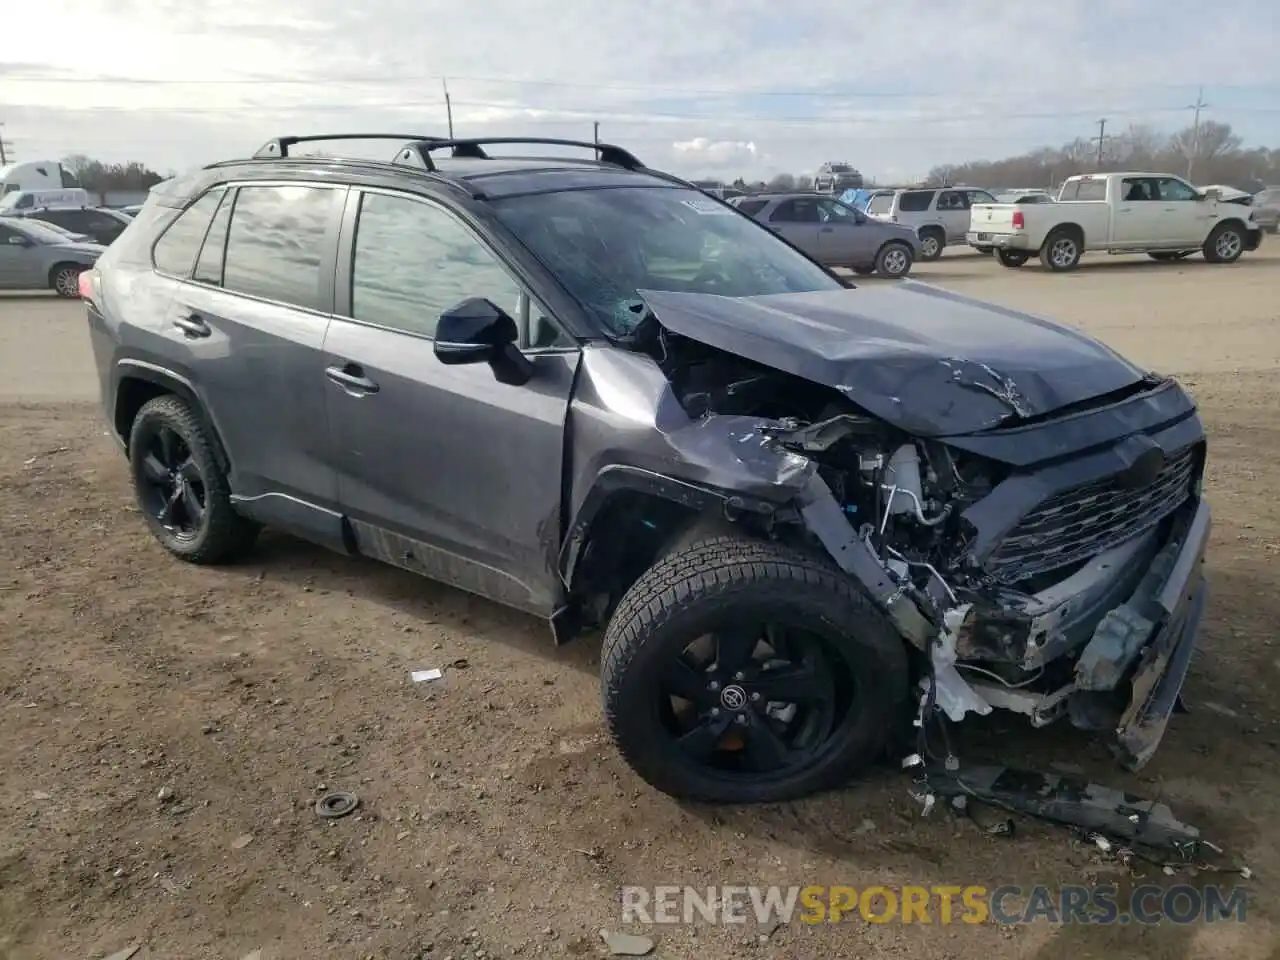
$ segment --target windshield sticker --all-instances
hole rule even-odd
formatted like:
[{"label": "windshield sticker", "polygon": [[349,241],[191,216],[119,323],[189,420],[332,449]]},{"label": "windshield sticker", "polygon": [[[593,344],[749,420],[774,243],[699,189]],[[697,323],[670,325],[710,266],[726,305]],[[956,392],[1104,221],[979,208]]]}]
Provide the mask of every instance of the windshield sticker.
[{"label": "windshield sticker", "polygon": [[710,198],[706,199],[697,198],[680,201],[699,215],[729,215],[733,213],[732,209]]}]

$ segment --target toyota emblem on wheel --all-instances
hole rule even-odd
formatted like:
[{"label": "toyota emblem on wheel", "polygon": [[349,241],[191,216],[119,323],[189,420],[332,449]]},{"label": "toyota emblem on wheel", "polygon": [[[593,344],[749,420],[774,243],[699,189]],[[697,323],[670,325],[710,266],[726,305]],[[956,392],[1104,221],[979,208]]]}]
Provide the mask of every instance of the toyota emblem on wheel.
[{"label": "toyota emblem on wheel", "polygon": [[740,686],[734,685],[730,685],[725,688],[721,695],[721,701],[725,708],[731,710],[738,710],[745,706],[747,701],[747,696],[745,691]]}]

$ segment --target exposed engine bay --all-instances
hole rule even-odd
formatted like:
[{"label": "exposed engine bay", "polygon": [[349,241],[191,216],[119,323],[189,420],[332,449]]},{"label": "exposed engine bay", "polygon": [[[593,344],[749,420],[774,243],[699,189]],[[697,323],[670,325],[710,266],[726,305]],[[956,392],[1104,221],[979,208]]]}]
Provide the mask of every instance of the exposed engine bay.
[{"label": "exposed engine bay", "polygon": [[[657,329],[647,351],[661,364],[686,412],[695,419],[720,415],[761,416],[760,441],[813,461],[851,531],[895,585],[885,606],[913,607],[912,615],[894,622],[920,654],[922,710],[936,706],[952,720],[1002,707],[1024,714],[1038,727],[1068,715],[1077,727],[1113,731],[1140,718],[1130,701],[1142,682],[1140,655],[1163,618],[1156,600],[1179,557],[1195,512],[1193,490],[1202,467],[1203,443],[1191,445],[1176,458],[1148,455],[1133,477],[1084,482],[1038,504],[1023,500],[1038,479],[1014,464],[968,452],[940,439],[916,437],[859,408],[840,391]],[[1130,767],[1140,766],[1150,754],[1137,739],[1119,751]],[[1159,387],[1158,379],[1139,384],[1132,393]],[[998,536],[983,519],[999,516]]]}]

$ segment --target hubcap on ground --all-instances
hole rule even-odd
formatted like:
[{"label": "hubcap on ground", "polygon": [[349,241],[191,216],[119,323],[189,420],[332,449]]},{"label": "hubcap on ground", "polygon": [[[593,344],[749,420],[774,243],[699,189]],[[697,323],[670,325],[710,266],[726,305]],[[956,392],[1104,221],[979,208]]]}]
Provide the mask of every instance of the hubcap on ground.
[{"label": "hubcap on ground", "polygon": [[755,775],[780,773],[800,766],[819,753],[850,715],[856,686],[845,662],[822,637],[776,625],[730,628],[698,639],[671,659],[660,680],[659,718],[680,752],[691,761],[725,775]]},{"label": "hubcap on ground", "polygon": [[192,539],[197,536],[202,525],[207,505],[205,483],[186,443],[180,435],[170,428],[160,427],[145,447],[139,470],[140,491],[145,509],[171,534],[180,539]]},{"label": "hubcap on ground", "polygon": [[1065,239],[1059,239],[1053,244],[1050,255],[1051,261],[1055,266],[1063,267],[1068,266],[1074,261],[1076,253],[1076,246],[1073,240]]},{"label": "hubcap on ground", "polygon": [[1227,259],[1232,258],[1238,254],[1242,244],[1240,236],[1233,231],[1227,230],[1218,237],[1215,244],[1215,251],[1220,258]]}]

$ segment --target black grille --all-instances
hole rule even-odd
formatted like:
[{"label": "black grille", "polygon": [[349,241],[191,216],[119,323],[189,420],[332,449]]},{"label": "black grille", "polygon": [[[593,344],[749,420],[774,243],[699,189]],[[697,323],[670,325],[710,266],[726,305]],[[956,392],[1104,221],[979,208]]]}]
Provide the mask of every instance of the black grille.
[{"label": "black grille", "polygon": [[1025,516],[1002,541],[986,562],[988,570],[999,582],[1014,583],[1091,558],[1154,526],[1178,508],[1189,497],[1199,449],[1193,445],[1170,459],[1150,486],[1127,490],[1110,477],[1051,497]]}]

